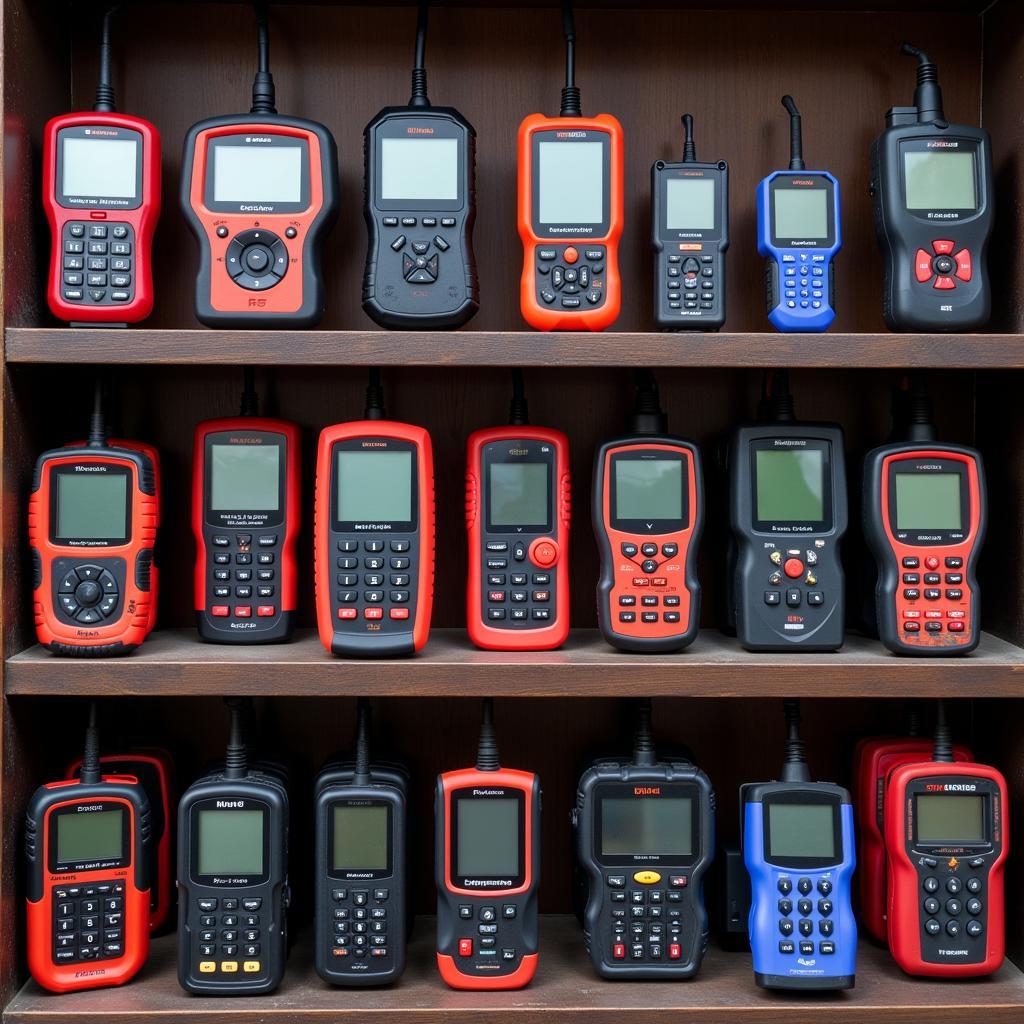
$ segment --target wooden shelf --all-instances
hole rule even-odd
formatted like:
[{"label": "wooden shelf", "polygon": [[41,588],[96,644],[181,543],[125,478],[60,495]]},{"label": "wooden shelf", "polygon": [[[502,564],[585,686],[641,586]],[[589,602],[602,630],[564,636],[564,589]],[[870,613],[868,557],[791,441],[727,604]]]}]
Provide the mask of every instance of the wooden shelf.
[{"label": "wooden shelf", "polygon": [[856,987],[848,992],[798,996],[761,990],[754,984],[749,955],[711,949],[696,980],[678,983],[601,981],[593,974],[577,921],[568,915],[542,919],[539,970],[531,985],[520,991],[489,993],[454,992],[443,986],[433,958],[433,918],[418,920],[405,973],[398,985],[381,989],[336,989],[322,982],[313,971],[309,943],[300,942],[292,952],[282,986],[271,996],[228,999],[199,998],[183,993],[176,980],[174,936],[155,940],[145,969],[125,987],[57,997],[43,993],[32,981],[25,985],[4,1011],[4,1024],[128,1024],[188,1021],[192,1024],[244,1024],[367,1021],[373,1013],[387,1012],[389,1024],[530,1024],[561,1019],[585,1020],[590,1024],[620,1024],[630,1020],[650,1024],[691,1021],[695,1024],[809,1023],[826,1018],[835,1022],[898,1021],[902,1024],[979,1021],[989,1024],[1018,1024],[1024,1014],[1024,977],[1009,961],[994,977],[973,983],[937,982],[905,977],[883,948],[860,943]]},{"label": "wooden shelf", "polygon": [[798,692],[814,697],[942,697],[953,693],[975,697],[1019,697],[1024,690],[1024,650],[987,634],[975,654],[951,659],[900,658],[889,654],[878,642],[851,633],[842,651],[829,654],[753,654],[742,650],[734,638],[706,630],[688,650],[677,655],[641,656],[614,652],[595,630],[575,630],[562,650],[546,652],[490,652],[475,650],[462,630],[433,630],[429,643],[416,658],[378,661],[336,659],[326,654],[313,634],[303,630],[292,643],[244,648],[200,643],[192,630],[158,631],[131,657],[97,660],[59,658],[36,646],[6,660],[5,693],[14,696],[202,696],[206,695],[301,696],[474,696],[565,697],[580,696],[781,697]]},{"label": "wooden shelf", "polygon": [[840,334],[610,332],[456,331],[447,332],[208,330],[198,329],[8,328],[5,333],[8,364],[122,364],[348,366],[392,365],[415,366],[509,366],[511,352],[518,366],[589,367],[641,365],[659,367],[740,367],[905,368],[1024,369],[1024,334],[915,335],[909,334]]}]

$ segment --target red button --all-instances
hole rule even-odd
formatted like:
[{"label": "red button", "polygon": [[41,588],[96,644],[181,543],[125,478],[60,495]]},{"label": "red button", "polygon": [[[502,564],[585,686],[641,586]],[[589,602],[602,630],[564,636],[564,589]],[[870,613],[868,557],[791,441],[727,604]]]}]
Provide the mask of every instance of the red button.
[{"label": "red button", "polygon": [[963,620],[953,620],[946,625],[949,632],[965,632],[965,624]]},{"label": "red button", "polygon": [[947,255],[952,253],[955,246],[953,241],[943,240],[937,240],[932,242],[934,253],[941,255]]},{"label": "red button", "polygon": [[613,959],[625,959],[625,948],[624,944],[618,943],[613,945]]},{"label": "red button", "polygon": [[539,539],[534,541],[530,548],[529,554],[532,561],[543,568],[547,568],[554,564],[558,556],[558,549],[556,544],[549,540],[541,540]]},{"label": "red button", "polygon": [[210,610],[211,614],[216,617],[227,617],[230,612],[229,606],[220,605],[212,606]]},{"label": "red button", "polygon": [[239,618],[247,618],[251,617],[251,613],[252,611],[251,606],[236,606],[234,610],[235,616]]},{"label": "red button", "polygon": [[932,569],[936,569],[939,565],[939,559],[934,556],[928,556],[925,560],[925,564],[927,568]]},{"label": "red button", "polygon": [[646,587],[650,585],[650,579],[647,577],[634,577],[632,581],[633,586],[640,587]]},{"label": "red button", "polygon": [[566,263],[573,264],[578,261],[578,252],[576,248],[571,245],[564,250],[564,258]]},{"label": "red button", "polygon": [[459,940],[459,956],[466,957],[472,956],[473,948],[473,940],[468,938],[463,938]]},{"label": "red button", "polygon": [[933,275],[931,262],[932,260],[931,254],[920,248],[915,255],[915,272],[917,281],[921,283],[925,283],[929,281]]},{"label": "red button", "polygon": [[944,276],[940,276],[936,278],[933,288],[937,290],[949,290],[955,288],[955,282],[952,277]]},{"label": "red button", "polygon": [[504,602],[505,598],[505,593],[502,591],[490,591],[488,594],[488,601],[492,603],[497,603]]},{"label": "red button", "polygon": [[687,885],[687,876],[683,875],[678,876],[670,876],[670,886],[674,888],[685,888]]},{"label": "red button", "polygon": [[364,617],[369,620],[378,620],[383,618],[383,609],[379,607],[369,607],[364,610]]},{"label": "red button", "polygon": [[972,261],[970,252],[965,248],[955,254],[954,259],[957,265],[956,277],[964,281],[970,281],[972,276]]},{"label": "red button", "polygon": [[349,607],[338,608],[338,618],[341,620],[352,620],[357,618],[357,608]]},{"label": "red button", "polygon": [[668,585],[668,579],[665,577],[653,577],[651,580],[651,586],[663,587]]},{"label": "red button", "polygon": [[783,568],[787,576],[794,579],[798,577],[802,574],[804,567],[802,562],[797,558],[788,558],[784,564]]},{"label": "red button", "polygon": [[669,958],[674,960],[681,958],[681,948],[679,944],[673,944],[675,943],[669,945]]},{"label": "red button", "polygon": [[104,211],[90,211],[90,218],[99,220],[100,219],[106,219],[108,214]]},{"label": "red button", "polygon": [[261,617],[270,617],[276,615],[276,610],[275,606],[269,606],[266,605],[257,607],[257,615]]},{"label": "red button", "polygon": [[396,607],[390,609],[389,615],[392,620],[405,620],[409,618],[409,609],[405,607]]}]

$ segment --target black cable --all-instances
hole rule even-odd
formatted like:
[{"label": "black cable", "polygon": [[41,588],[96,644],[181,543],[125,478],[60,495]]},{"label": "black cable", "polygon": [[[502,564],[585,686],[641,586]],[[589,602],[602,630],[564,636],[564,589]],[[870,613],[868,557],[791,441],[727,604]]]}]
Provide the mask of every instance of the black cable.
[{"label": "black cable", "polygon": [[790,148],[791,152],[789,170],[805,170],[805,165],[802,155],[802,139],[801,116],[792,97],[787,94],[780,100],[790,116]]},{"label": "black cable", "polygon": [[224,772],[225,778],[235,780],[245,778],[248,773],[248,758],[242,723],[243,709],[243,700],[239,698],[226,698],[225,703],[230,713],[230,733],[225,755]]},{"label": "black cable", "polygon": [[910,737],[918,737],[922,735],[923,731],[923,713],[921,702],[916,700],[907,701],[906,711],[907,715],[907,732]]},{"label": "black cable", "polygon": [[370,730],[371,712],[368,698],[360,697],[357,702],[357,722],[355,768],[353,781],[355,785],[367,785],[371,782],[370,771],[369,738]]},{"label": "black cable", "polygon": [[683,162],[696,162],[696,152],[693,131],[693,117],[688,113],[681,116],[684,132],[684,139]]},{"label": "black cable", "polygon": [[255,387],[254,368],[245,366],[243,373],[244,383],[240,406],[240,415],[244,417],[254,417],[259,415],[259,397]]},{"label": "black cable", "polygon": [[382,420],[386,418],[384,403],[384,394],[381,379],[381,372],[379,368],[374,367],[369,370],[369,380],[366,392],[366,401],[364,418],[370,420]]},{"label": "black cable", "polygon": [[111,63],[112,59],[111,28],[112,18],[119,5],[116,4],[107,9],[103,19],[99,59],[99,77],[93,111],[100,112],[116,112],[115,94],[112,83]]},{"label": "black cable", "polygon": [[766,371],[765,378],[766,397],[763,408],[766,414],[766,418],[774,422],[795,422],[795,409],[793,397],[790,391],[788,370],[784,368]]},{"label": "black cable", "polygon": [[787,699],[783,702],[787,729],[786,750],[781,778],[782,782],[810,782],[810,776],[805,754],[805,749],[800,733],[800,704],[798,700]]},{"label": "black cable", "polygon": [[652,371],[648,369],[638,369],[635,374],[635,386],[636,390],[634,409],[627,422],[627,431],[634,434],[654,435],[665,434],[667,430],[667,417],[661,407],[658,386]]},{"label": "black cable", "polygon": [[917,443],[934,441],[936,437],[931,401],[928,393],[924,371],[916,371],[911,374],[907,407],[906,440]]},{"label": "black cable", "polygon": [[652,728],[652,702],[650,698],[641,698],[638,703],[637,710],[637,729],[634,737],[633,758],[633,763],[638,766],[650,766],[656,763],[655,745]]},{"label": "black cable", "polygon": [[93,409],[90,416],[90,424],[87,445],[90,448],[107,447],[108,441],[108,434],[103,409],[103,398],[104,382],[102,372],[97,372],[94,384],[94,396]]},{"label": "black cable", "polygon": [[940,699],[937,702],[933,752],[932,761],[942,763],[952,763],[954,759],[951,732],[946,720],[946,710],[945,701]]},{"label": "black cable", "polygon": [[571,0],[562,0],[561,8],[562,12],[563,31],[566,44],[566,68],[565,85],[561,91],[560,117],[582,117],[580,89],[575,85],[575,26]]},{"label": "black cable", "polygon": [[943,102],[941,88],[939,84],[937,67],[922,50],[904,41],[899,47],[902,54],[915,57],[918,61],[914,99],[914,105],[918,108],[918,122],[926,123],[944,120]]},{"label": "black cable", "polygon": [[513,380],[513,396],[510,403],[509,425],[524,426],[529,424],[529,418],[528,401],[525,395],[525,386],[522,368],[513,368],[512,372]]},{"label": "black cable", "polygon": [[79,772],[80,780],[83,784],[98,784],[102,778],[99,750],[99,736],[97,702],[93,699],[89,705],[89,710],[82,764]]},{"label": "black cable", "polygon": [[419,0],[418,8],[414,66],[412,73],[412,88],[409,107],[422,108],[431,106],[427,92],[427,73],[425,67],[425,50],[428,19],[428,5],[426,0]]},{"label": "black cable", "polygon": [[254,6],[257,23],[258,69],[254,77],[252,89],[252,104],[250,114],[276,114],[276,92],[272,74],[269,67],[269,52],[270,48],[267,3],[257,0]]},{"label": "black cable", "polygon": [[488,697],[483,700],[482,722],[478,745],[478,752],[476,765],[477,771],[488,772],[497,771],[501,768],[493,722],[493,698]]}]

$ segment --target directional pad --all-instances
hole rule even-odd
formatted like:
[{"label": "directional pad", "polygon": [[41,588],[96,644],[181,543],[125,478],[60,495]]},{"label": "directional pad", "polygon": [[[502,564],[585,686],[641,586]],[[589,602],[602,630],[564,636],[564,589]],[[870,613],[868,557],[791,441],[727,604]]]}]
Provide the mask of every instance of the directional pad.
[{"label": "directional pad", "polygon": [[274,286],[285,276],[288,268],[288,251],[283,241],[273,232],[263,229],[251,229],[238,234],[229,242],[225,256],[225,267],[236,284],[248,290],[265,290]]},{"label": "directional pad", "polygon": [[437,253],[428,257],[429,243],[413,242],[412,247],[416,255],[411,256],[403,252],[403,277],[409,284],[429,284],[436,281],[439,271],[439,258]]},{"label": "directional pad", "polygon": [[931,252],[921,247],[917,250],[915,256],[915,279],[922,284],[931,283],[935,290],[950,290],[956,287],[957,280],[967,282],[971,280],[973,271],[971,252],[966,248],[962,248],[954,253],[956,247],[955,242],[948,240],[933,240]]},{"label": "directional pad", "polygon": [[108,570],[94,564],[82,564],[68,571],[58,583],[57,598],[60,609],[70,618],[84,624],[94,624],[114,615],[119,605],[119,593],[116,579]]}]

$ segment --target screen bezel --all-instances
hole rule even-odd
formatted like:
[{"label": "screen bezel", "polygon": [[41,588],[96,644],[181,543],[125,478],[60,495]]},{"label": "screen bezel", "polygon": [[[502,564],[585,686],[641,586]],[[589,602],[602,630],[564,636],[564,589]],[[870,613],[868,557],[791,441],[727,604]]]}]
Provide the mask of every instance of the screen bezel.
[{"label": "screen bezel", "polygon": [[[364,437],[344,439],[333,442],[330,453],[330,505],[332,530],[337,533],[365,532],[371,529],[393,533],[413,533],[418,529],[419,515],[419,456],[418,447],[414,442],[390,437],[368,435]],[[411,480],[410,501],[412,519],[405,521],[391,520],[385,521],[339,520],[338,474],[339,470],[337,454],[343,451],[371,454],[386,452],[411,452],[410,465]]]},{"label": "screen bezel", "polygon": [[[459,889],[484,892],[509,891],[520,889],[525,885],[528,852],[526,846],[526,794],[523,790],[505,785],[494,785],[486,784],[487,795],[480,795],[480,787],[462,787],[451,792],[449,809],[450,819],[447,856],[449,881],[452,887]],[[518,835],[519,844],[518,856],[519,870],[517,874],[501,875],[501,881],[508,881],[509,885],[498,885],[490,884],[497,880],[497,875],[457,875],[458,839],[460,808],[463,801],[477,801],[494,799],[515,799],[517,803]]]},{"label": "screen bezel", "polygon": [[[750,478],[750,512],[753,531],[774,536],[781,534],[802,534],[809,535],[828,532],[833,529],[834,519],[833,497],[835,488],[831,442],[825,439],[775,435],[754,439],[749,442],[748,471]],[[762,520],[757,517],[758,498],[756,457],[758,451],[786,452],[817,451],[822,453],[823,490],[822,499],[823,519],[815,521],[809,520],[778,521]],[[776,445],[776,440],[788,443]]]},{"label": "screen bezel", "polygon": [[[768,211],[769,232],[772,246],[779,249],[829,249],[836,245],[836,189],[834,184],[829,178],[814,172],[800,172],[796,174],[787,174],[773,178],[769,184]],[[825,239],[781,237],[777,234],[775,224],[775,193],[779,191],[802,191],[809,189],[823,189],[827,192],[826,207],[828,233]],[[814,186],[793,184],[796,181],[807,181],[814,180]]]},{"label": "screen bezel", "polygon": [[133,522],[134,486],[131,468],[122,464],[102,463],[106,466],[105,475],[121,475],[127,477],[125,496],[125,532],[122,536],[114,538],[96,538],[64,537],[57,535],[59,493],[60,489],[59,477],[64,476],[74,477],[79,475],[76,471],[76,467],[86,467],[82,475],[94,474],[100,475],[94,468],[98,463],[70,463],[51,466],[49,510],[49,542],[57,546],[74,547],[103,548],[122,547],[129,543],[132,536]]},{"label": "screen bezel", "polygon": [[[892,459],[887,468],[887,514],[891,535],[900,543],[918,546],[933,546],[962,544],[971,534],[971,508],[970,479],[967,463],[957,459],[948,459],[940,457],[910,457]],[[939,530],[917,531],[897,529],[896,486],[895,475],[902,470],[906,473],[908,466],[912,470],[905,475],[912,475],[914,470],[924,473],[960,474],[961,530]]]},{"label": "screen bezel", "polygon": [[987,199],[984,188],[984,182],[981,165],[982,157],[982,147],[979,141],[955,137],[948,138],[944,136],[940,138],[943,143],[956,142],[956,152],[972,152],[975,183],[976,206],[968,208],[951,207],[945,208],[916,208],[912,209],[907,206],[907,186],[904,154],[909,151],[929,151],[929,142],[934,142],[941,137],[905,139],[900,140],[897,154],[900,192],[901,213],[927,222],[937,228],[933,214],[943,214],[947,220],[962,220],[976,216],[984,209]]},{"label": "screen bezel", "polygon": [[[685,165],[667,165],[661,168],[658,178],[658,190],[659,214],[658,230],[662,239],[672,241],[713,241],[721,239],[723,227],[722,172],[721,167],[705,167]],[[713,179],[714,184],[714,224],[712,228],[669,228],[668,223],[668,185],[670,181],[685,178]]]},{"label": "screen bezel", "polygon": [[[207,138],[204,164],[203,205],[212,212],[237,213],[266,213],[281,214],[300,213],[309,209],[311,201],[310,143],[306,136],[268,132],[259,134],[260,140],[270,140],[257,143],[250,142],[253,133],[241,131],[232,133],[213,135]],[[299,147],[301,151],[300,162],[300,198],[299,202],[279,202],[270,200],[218,201],[214,199],[216,148],[229,146],[258,148],[279,147]],[[255,211],[254,206],[262,207]]]},{"label": "screen bezel", "polygon": [[[47,869],[52,874],[70,874],[88,871],[105,870],[128,867],[132,861],[132,824],[134,809],[126,801],[99,798],[77,800],[72,804],[65,804],[54,808],[49,815],[47,830]],[[57,830],[60,817],[77,815],[78,806],[89,806],[91,810],[83,813],[99,813],[109,811],[122,811],[122,854],[120,858],[95,861],[63,862],[57,861],[58,841]]]},{"label": "screen bezel", "polygon": [[[204,443],[204,521],[210,526],[226,528],[266,528],[284,525],[286,517],[288,475],[287,470],[287,439],[285,435],[269,431],[232,431],[207,434]],[[274,445],[279,449],[278,510],[214,510],[212,506],[213,445],[229,446],[233,440],[241,447]]]},{"label": "screen bezel", "polygon": [[[270,804],[258,798],[225,792],[222,796],[206,798],[195,802],[190,808],[188,819],[189,878],[197,884],[215,888],[234,888],[264,884],[269,880],[271,851],[270,833],[271,825],[274,820]],[[238,875],[229,877],[200,874],[198,870],[199,860],[199,815],[201,811],[213,811],[229,814],[235,811],[247,811],[258,810],[263,813],[263,872],[259,874]],[[243,806],[230,808],[216,806],[227,801],[239,802]]]},{"label": "screen bezel", "polygon": [[[913,778],[907,784],[905,797],[910,800],[913,817],[907,847],[912,850],[927,854],[937,851],[967,851],[977,854],[983,854],[993,851],[997,844],[996,828],[998,820],[994,803],[1002,798],[1000,788],[995,781],[986,777],[958,775],[932,775]],[[939,843],[919,840],[917,821],[917,797],[939,795],[958,796],[956,792],[952,793],[929,791],[928,786],[952,784],[960,785],[965,783],[974,784],[976,789],[962,795],[986,798],[983,810],[984,829],[986,838],[979,842],[953,842]]]},{"label": "screen bezel", "polygon": [[[608,472],[609,502],[609,512],[612,528],[617,531],[638,535],[671,534],[682,532],[689,528],[691,522],[690,493],[690,482],[691,466],[689,453],[684,451],[670,452],[659,449],[630,449],[612,453]],[[681,480],[682,488],[682,516],[678,519],[628,519],[619,517],[617,511],[617,485],[618,463],[622,461],[674,461],[683,463]]]},{"label": "screen bezel", "polygon": [[[442,212],[454,212],[462,210],[466,204],[466,158],[467,146],[465,129],[447,117],[433,119],[420,114],[414,117],[389,117],[387,121],[377,126],[374,133],[373,152],[377,172],[374,176],[373,199],[374,206],[381,211]],[[458,142],[457,165],[457,195],[454,200],[440,199],[384,199],[381,194],[383,181],[383,139],[408,139],[417,137],[416,128],[425,129],[423,138],[442,139],[454,139]]]},{"label": "screen bezel", "polygon": [[[555,490],[555,465],[558,451],[550,441],[510,439],[491,443],[484,447],[482,455],[481,499],[483,506],[485,529],[488,534],[515,535],[541,535],[551,533],[553,529],[556,499]],[[491,519],[490,489],[491,485],[491,467],[496,464],[531,464],[546,464],[548,495],[546,522],[542,524],[494,524]],[[512,455],[512,450],[529,453],[524,455]]]},{"label": "screen bezel", "polygon": [[[611,134],[605,130],[593,128],[571,129],[572,138],[560,138],[568,133],[569,129],[562,128],[533,132],[531,143],[531,182],[530,213],[532,229],[535,235],[548,239],[577,238],[599,239],[607,236],[611,226]],[[542,142],[546,142],[570,145],[574,143],[601,142],[602,148],[603,187],[602,192],[602,220],[598,223],[550,222],[546,223],[540,222],[540,176],[539,147]]]},{"label": "screen bezel", "polygon": [[[116,211],[137,209],[142,206],[145,148],[142,134],[135,130],[115,125],[98,124],[92,125],[77,125],[62,128],[57,132],[55,178],[53,185],[55,202],[63,208],[72,209],[94,209],[109,208]],[[132,200],[121,197],[73,197],[63,193],[64,163],[64,139],[71,138],[92,139],[91,133],[99,129],[104,133],[99,141],[134,141],[137,146],[135,196]]]},{"label": "screen bezel", "polygon": [[[633,783],[601,783],[595,787],[592,798],[594,803],[592,845],[594,859],[604,867],[622,867],[648,865],[678,865],[682,867],[691,866],[701,859],[704,837],[700,826],[703,794],[700,788],[692,783],[668,783],[663,781],[646,779]],[[605,799],[621,799],[625,797],[638,800],[653,800],[686,798],[691,800],[691,821],[692,853],[613,855],[602,854],[603,808]],[[636,795],[635,788],[656,788],[661,791],[658,795]]]},{"label": "screen bezel", "polygon": [[[391,801],[378,799],[360,798],[339,798],[330,800],[326,807],[327,874],[330,878],[346,880],[373,880],[392,876],[394,869],[394,807]],[[335,843],[334,812],[337,807],[361,808],[374,807],[384,807],[387,811],[386,839],[387,845],[387,856],[386,867],[382,869],[356,868],[344,869],[335,869],[334,864]]]},{"label": "screen bezel", "polygon": [[[774,865],[785,868],[811,870],[837,866],[845,860],[841,815],[841,799],[837,794],[817,792],[807,789],[796,789],[765,794],[762,800],[763,807],[762,816],[763,846],[764,860]],[[798,805],[830,806],[832,810],[833,833],[836,856],[832,858],[810,857],[786,857],[774,855],[771,848],[770,835],[770,808],[774,805]]]}]

